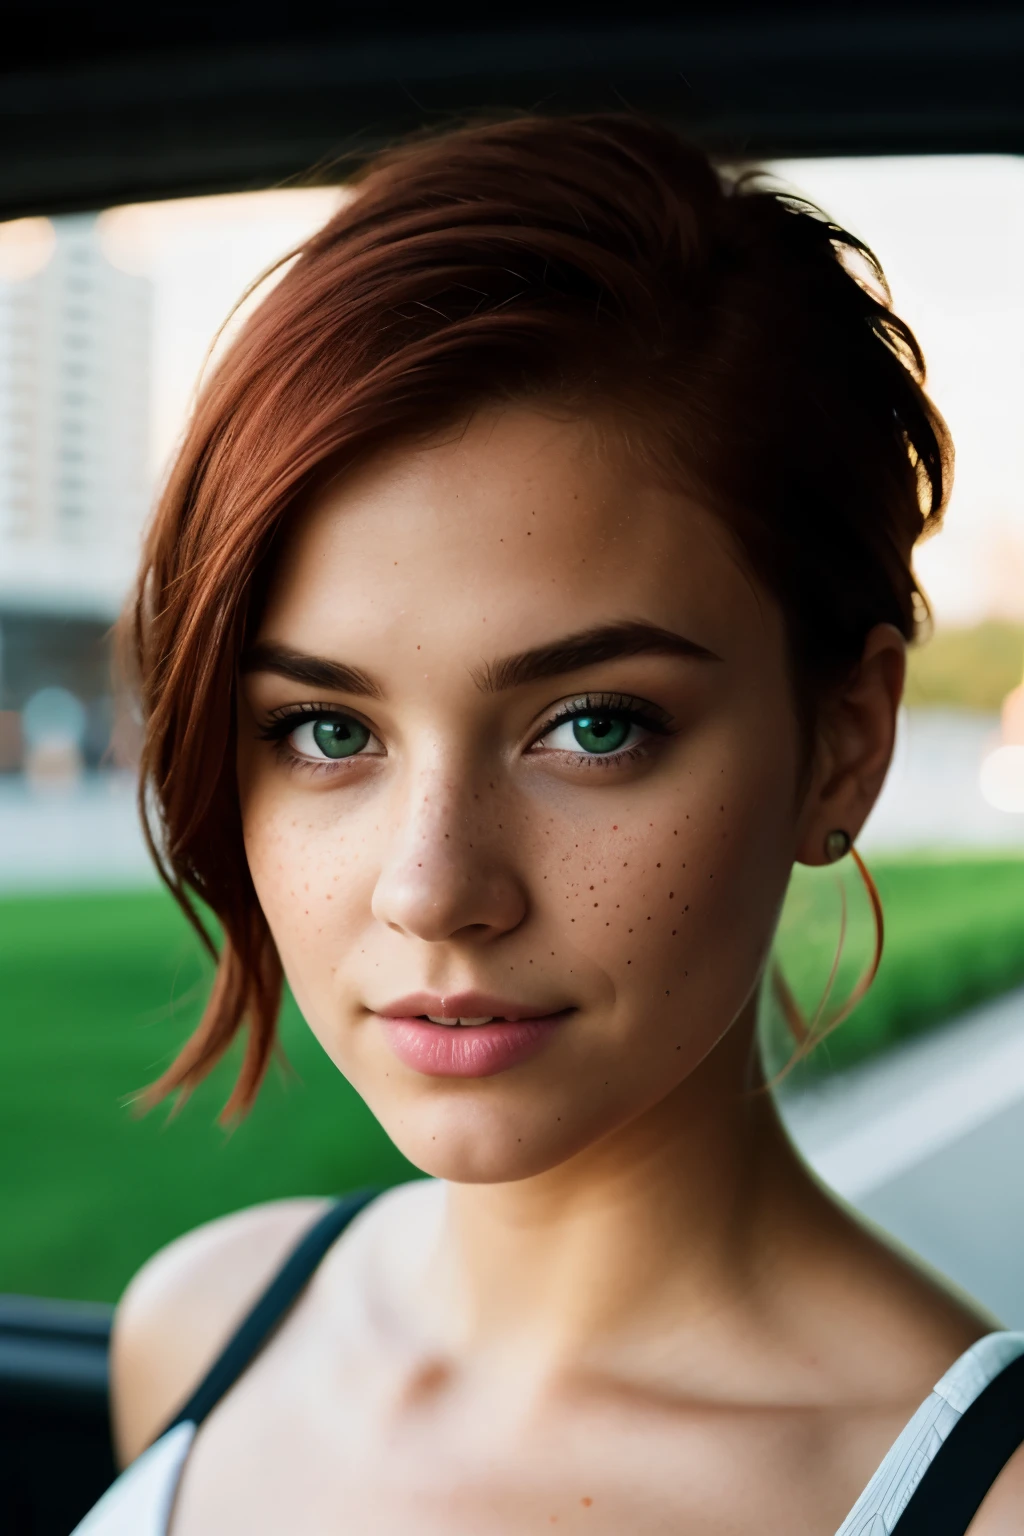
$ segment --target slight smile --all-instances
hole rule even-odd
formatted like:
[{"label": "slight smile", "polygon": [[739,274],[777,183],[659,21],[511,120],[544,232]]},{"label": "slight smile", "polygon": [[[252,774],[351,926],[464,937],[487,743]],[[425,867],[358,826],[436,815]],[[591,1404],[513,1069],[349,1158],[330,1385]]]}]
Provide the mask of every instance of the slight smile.
[{"label": "slight smile", "polygon": [[381,1020],[390,1049],[403,1063],[423,1075],[468,1078],[489,1076],[529,1060],[545,1047],[557,1027],[576,1011],[573,1007],[532,1006],[481,993],[437,994],[417,993],[370,1010]]}]

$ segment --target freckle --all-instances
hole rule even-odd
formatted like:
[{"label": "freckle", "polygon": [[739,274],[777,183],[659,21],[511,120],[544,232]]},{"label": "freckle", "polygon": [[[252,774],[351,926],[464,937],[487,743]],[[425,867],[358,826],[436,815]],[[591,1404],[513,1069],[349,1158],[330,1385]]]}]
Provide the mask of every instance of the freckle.
[{"label": "freckle", "polygon": [[590,1507],[594,1500],[588,1496],[582,1496],[580,1502],[583,1507]]}]

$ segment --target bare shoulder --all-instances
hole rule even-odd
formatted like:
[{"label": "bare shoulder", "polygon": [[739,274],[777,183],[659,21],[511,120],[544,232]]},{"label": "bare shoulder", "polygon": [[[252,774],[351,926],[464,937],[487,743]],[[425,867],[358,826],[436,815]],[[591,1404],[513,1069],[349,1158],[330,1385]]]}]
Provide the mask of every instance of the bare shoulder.
[{"label": "bare shoulder", "polygon": [[149,1259],[132,1279],[116,1308],[111,1344],[111,1399],[115,1442],[121,1464],[127,1464],[145,1448],[188,1396],[297,1241],[331,1202],[316,1197],[272,1201],[213,1220],[176,1239]]},{"label": "bare shoulder", "polygon": [[969,1529],[969,1536],[1024,1536],[1024,1446],[1009,1461],[990,1491]]}]

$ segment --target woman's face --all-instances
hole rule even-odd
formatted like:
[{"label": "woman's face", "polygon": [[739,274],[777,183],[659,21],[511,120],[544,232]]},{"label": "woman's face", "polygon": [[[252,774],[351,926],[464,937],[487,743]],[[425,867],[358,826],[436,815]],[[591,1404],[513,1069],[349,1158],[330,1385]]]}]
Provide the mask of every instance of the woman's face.
[{"label": "woman's face", "polygon": [[506,1181],[545,1171],[651,1111],[680,1087],[735,1021],[757,984],[798,843],[798,741],[778,607],[742,568],[725,526],[681,495],[649,481],[589,425],[514,407],[476,416],[460,431],[379,457],[320,497],[298,525],[275,572],[259,632],[243,667],[239,762],[245,842],[253,880],[297,1001],[316,1036],[407,1156],[426,1172],[457,1181]]}]

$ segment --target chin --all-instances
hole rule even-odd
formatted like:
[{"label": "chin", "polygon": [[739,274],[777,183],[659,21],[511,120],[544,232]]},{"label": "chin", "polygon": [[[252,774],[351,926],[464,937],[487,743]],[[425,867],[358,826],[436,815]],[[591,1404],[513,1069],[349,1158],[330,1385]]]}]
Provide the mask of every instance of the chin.
[{"label": "chin", "polygon": [[454,1102],[446,1095],[430,1104],[418,1104],[396,1113],[371,1105],[388,1135],[406,1158],[423,1173],[450,1183],[477,1184],[508,1183],[539,1176],[567,1161],[595,1140],[594,1127],[574,1124],[561,1107],[548,1116],[534,1106],[527,1112],[480,1102]]}]

